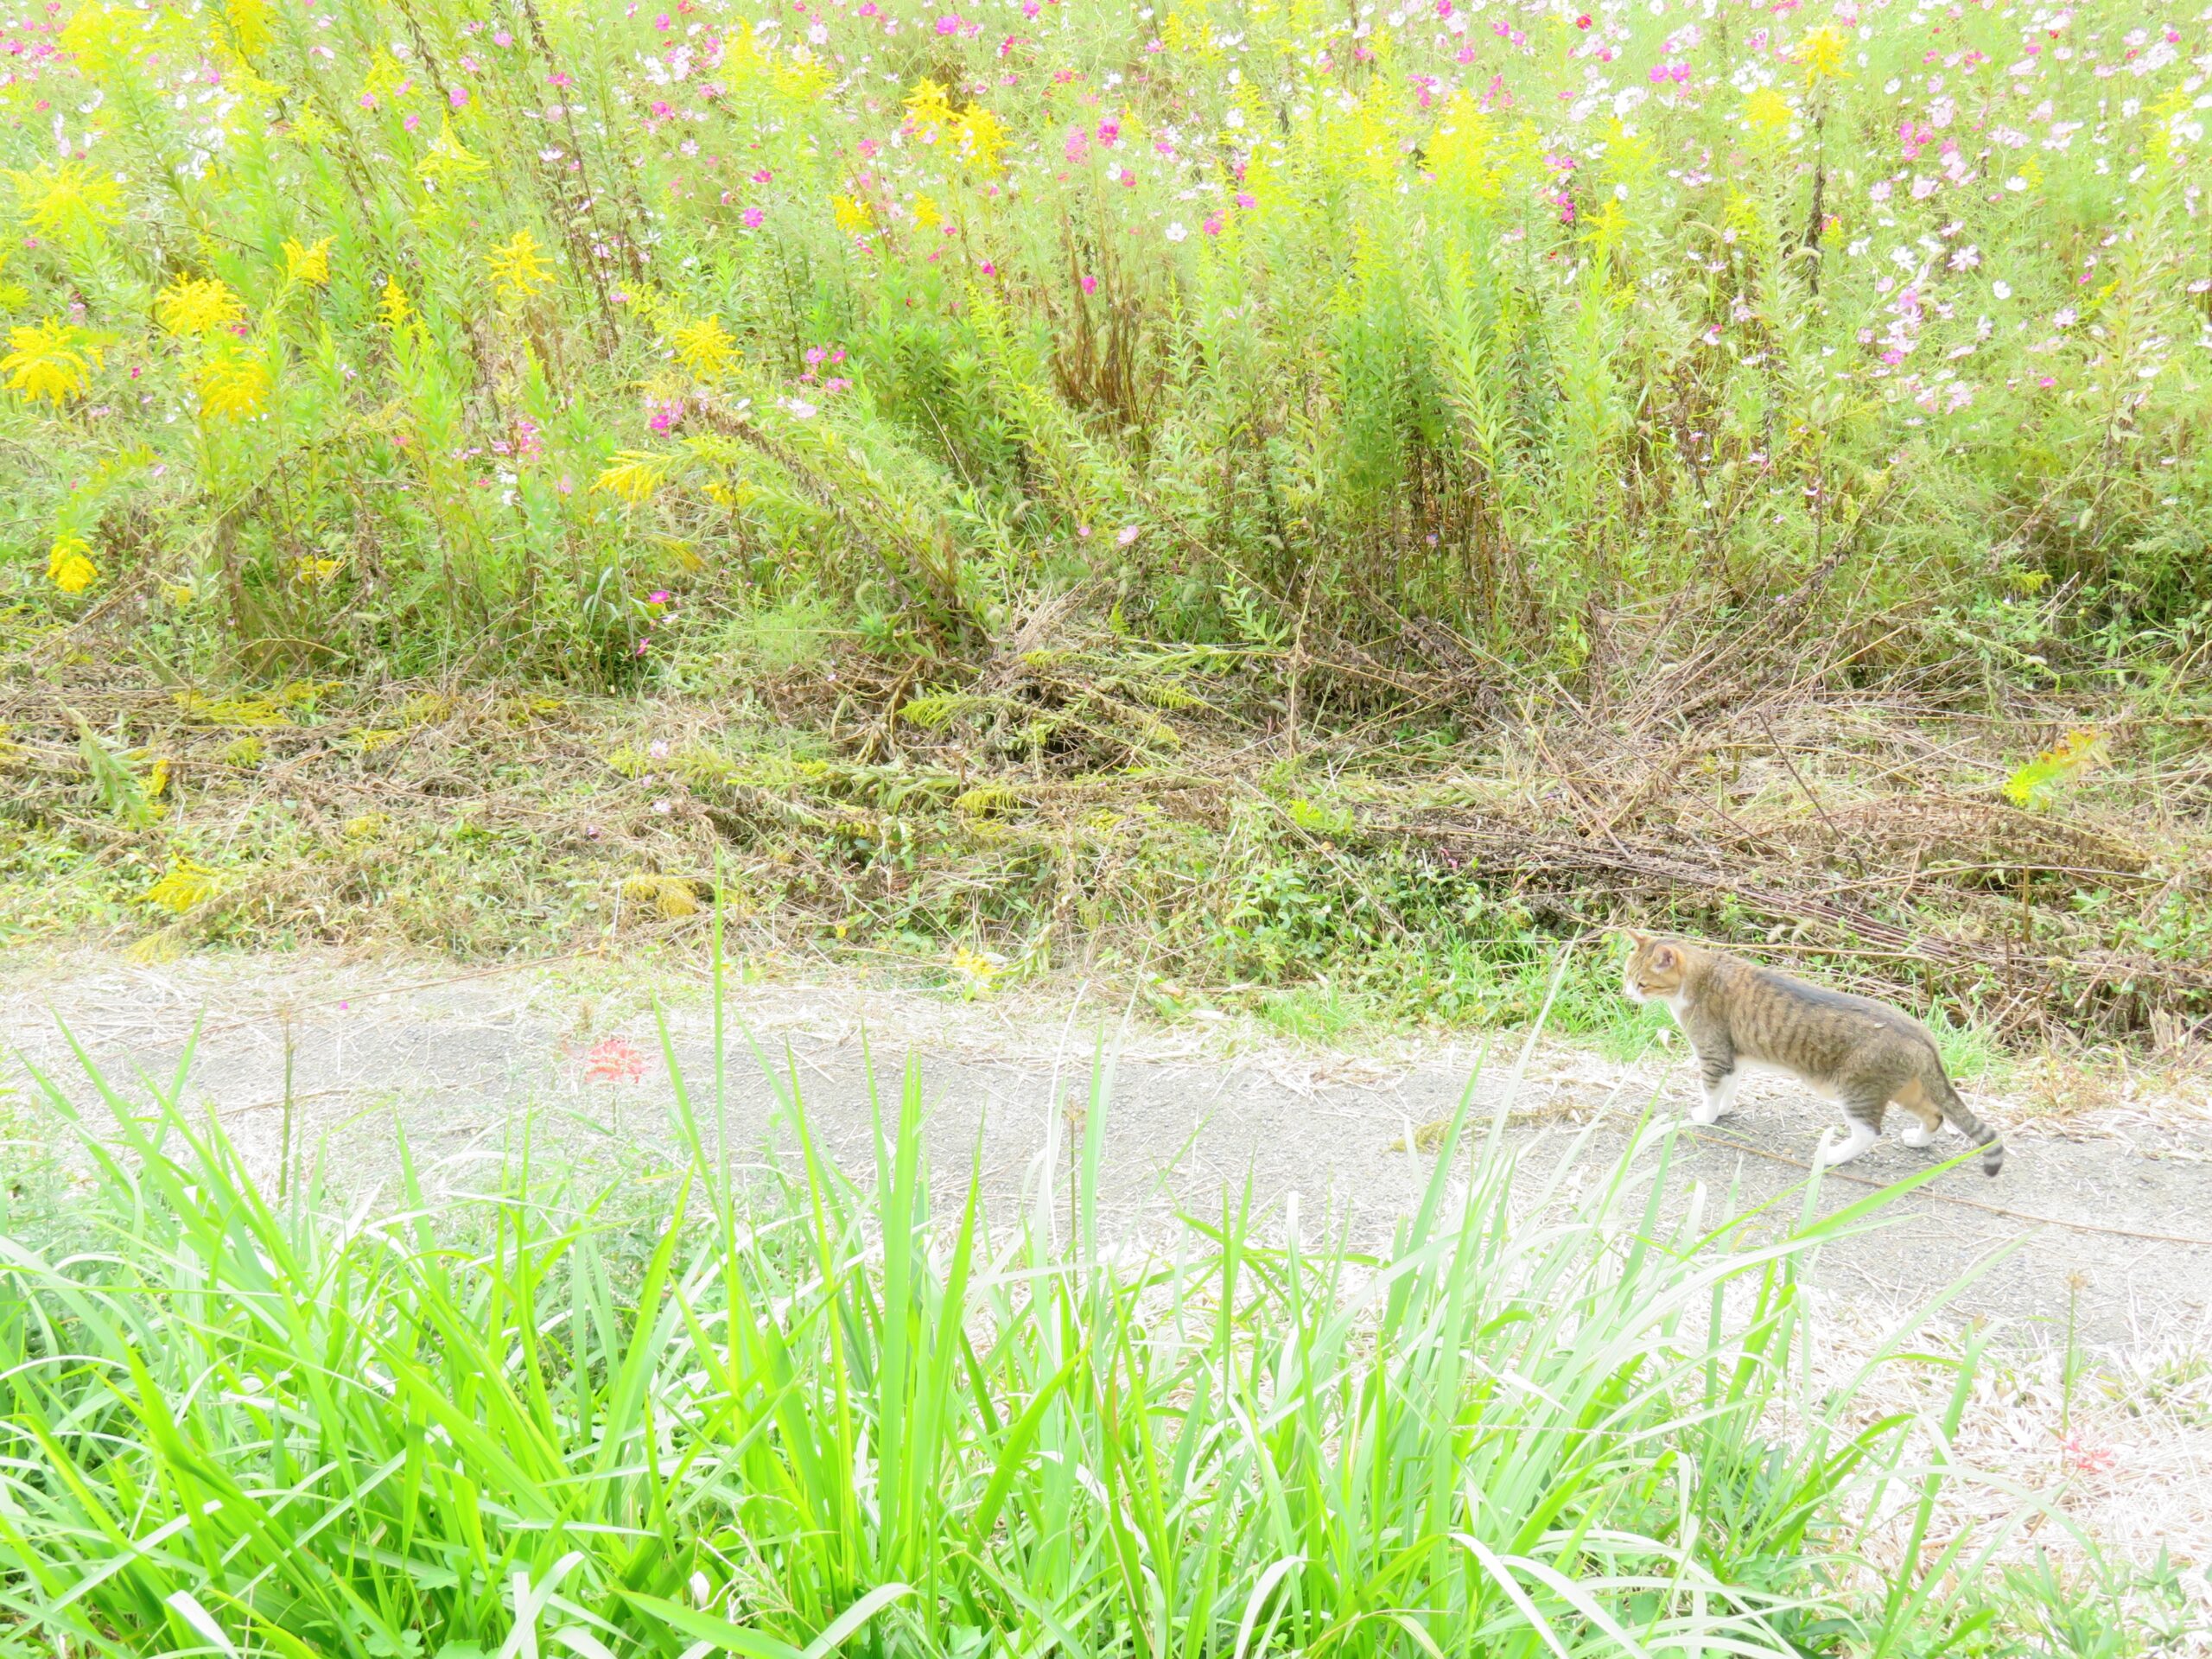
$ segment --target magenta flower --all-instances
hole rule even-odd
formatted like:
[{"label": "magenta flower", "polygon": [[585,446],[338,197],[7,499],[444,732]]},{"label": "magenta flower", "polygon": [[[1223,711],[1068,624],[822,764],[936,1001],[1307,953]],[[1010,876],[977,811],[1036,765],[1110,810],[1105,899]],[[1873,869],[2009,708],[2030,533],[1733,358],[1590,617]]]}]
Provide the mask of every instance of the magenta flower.
[{"label": "magenta flower", "polygon": [[1256,207],[1256,199],[1248,192],[1240,190],[1236,194],[1234,200],[1236,207],[1240,210],[1249,211]]},{"label": "magenta flower", "polygon": [[1211,237],[1217,237],[1220,235],[1224,227],[1223,217],[1217,213],[1208,216],[1203,220],[1201,228],[1205,234]]},{"label": "magenta flower", "polygon": [[1118,123],[1109,120],[1101,122],[1097,127],[1096,135],[1097,143],[1103,147],[1110,148],[1117,142],[1120,136]]},{"label": "magenta flower", "polygon": [[963,25],[963,21],[957,14],[949,14],[937,18],[935,25],[935,32],[941,36],[948,36],[958,34]]},{"label": "magenta flower", "polygon": [[772,180],[772,172],[769,169],[763,168],[755,170],[750,176],[753,182],[766,185]]},{"label": "magenta flower", "polygon": [[765,219],[764,211],[757,207],[746,209],[741,215],[741,223],[746,229],[755,230],[760,228]]},{"label": "magenta flower", "polygon": [[465,107],[470,100],[470,94],[465,88],[454,87],[448,92],[448,101],[453,108],[459,109]]},{"label": "magenta flower", "polygon": [[668,590],[655,590],[647,595],[647,603],[658,606],[664,606],[671,602],[671,595]]},{"label": "magenta flower", "polygon": [[997,269],[994,262],[985,260],[981,263],[981,272],[987,276],[996,276]]},{"label": "magenta flower", "polygon": [[1097,287],[1097,278],[1094,276],[1086,274],[1080,278],[1080,284],[1084,292],[1087,295],[1095,293]]}]

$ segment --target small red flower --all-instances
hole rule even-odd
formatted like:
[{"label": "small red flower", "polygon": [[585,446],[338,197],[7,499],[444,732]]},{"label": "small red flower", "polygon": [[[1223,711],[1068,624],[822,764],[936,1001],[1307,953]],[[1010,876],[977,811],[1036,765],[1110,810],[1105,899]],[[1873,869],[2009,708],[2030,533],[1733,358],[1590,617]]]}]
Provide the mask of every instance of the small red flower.
[{"label": "small red flower", "polygon": [[646,1060],[642,1052],[624,1038],[613,1035],[593,1046],[584,1055],[586,1078],[597,1081],[638,1083],[642,1077]]}]

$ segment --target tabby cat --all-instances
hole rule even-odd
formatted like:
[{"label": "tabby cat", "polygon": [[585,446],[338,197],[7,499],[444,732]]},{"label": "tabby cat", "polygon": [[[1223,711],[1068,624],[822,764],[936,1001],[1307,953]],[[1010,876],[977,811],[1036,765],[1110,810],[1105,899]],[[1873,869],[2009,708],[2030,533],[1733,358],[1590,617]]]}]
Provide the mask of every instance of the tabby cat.
[{"label": "tabby cat", "polygon": [[2005,1158],[2003,1142],[1963,1103],[1944,1071],[1934,1039],[1919,1020],[1884,1003],[1808,983],[1771,969],[1676,939],[1631,931],[1624,992],[1634,1002],[1664,1001],[1691,1044],[1699,1064],[1705,1100],[1689,1114],[1693,1122],[1710,1124],[1729,1111],[1746,1066],[1783,1071],[1841,1104],[1850,1122],[1842,1138],[1826,1133],[1814,1159],[1819,1166],[1842,1164],[1864,1154],[1878,1140],[1887,1106],[1895,1102],[1915,1120],[1899,1137],[1908,1146],[1929,1146],[1947,1122],[1981,1147],[1984,1173],[1997,1176]]}]

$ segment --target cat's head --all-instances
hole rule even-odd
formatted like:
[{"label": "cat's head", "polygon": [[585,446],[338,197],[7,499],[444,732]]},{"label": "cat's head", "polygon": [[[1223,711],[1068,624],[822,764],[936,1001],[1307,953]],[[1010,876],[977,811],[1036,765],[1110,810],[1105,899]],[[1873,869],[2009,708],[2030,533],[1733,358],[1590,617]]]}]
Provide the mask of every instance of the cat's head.
[{"label": "cat's head", "polygon": [[1670,998],[1681,992],[1688,969],[1688,948],[1680,942],[1629,929],[1627,936],[1633,945],[1624,973],[1624,993],[1633,1001],[1639,1003]]}]

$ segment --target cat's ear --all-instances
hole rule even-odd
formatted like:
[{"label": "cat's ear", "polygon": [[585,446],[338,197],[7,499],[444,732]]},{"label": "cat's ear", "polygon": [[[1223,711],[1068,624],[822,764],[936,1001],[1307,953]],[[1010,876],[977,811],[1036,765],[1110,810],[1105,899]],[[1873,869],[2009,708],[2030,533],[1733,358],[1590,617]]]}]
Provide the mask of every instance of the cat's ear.
[{"label": "cat's ear", "polygon": [[1662,971],[1677,967],[1679,959],[1678,953],[1672,946],[1662,944],[1652,952],[1650,967]]},{"label": "cat's ear", "polygon": [[1641,949],[1650,944],[1652,938],[1651,934],[1633,929],[1620,930],[1637,949]]}]

